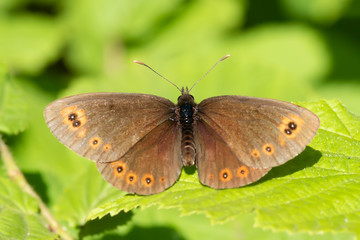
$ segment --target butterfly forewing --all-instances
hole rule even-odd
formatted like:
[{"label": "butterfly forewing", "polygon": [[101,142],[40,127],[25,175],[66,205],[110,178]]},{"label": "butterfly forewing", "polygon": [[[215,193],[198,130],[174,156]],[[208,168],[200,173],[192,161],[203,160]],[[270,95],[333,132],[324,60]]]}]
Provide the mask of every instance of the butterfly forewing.
[{"label": "butterfly forewing", "polygon": [[319,127],[320,123],[318,117],[310,111],[297,105],[276,100],[256,98],[240,96],[220,96],[206,99],[199,104],[198,110],[199,119],[204,122],[217,133],[235,155],[239,159],[248,166],[259,168],[267,168],[279,165],[294,157],[304,150],[314,136]]},{"label": "butterfly forewing", "polygon": [[181,132],[176,123],[172,121],[168,120],[155,128],[137,143],[121,158],[117,161],[109,163],[101,162],[97,162],[97,166],[104,179],[119,189],[127,192],[145,195],[157,193],[162,191],[174,184],[180,174],[182,166],[181,157],[181,149],[180,145],[181,139]]},{"label": "butterfly forewing", "polygon": [[202,121],[198,121],[195,130],[195,140],[197,148],[197,164],[199,179],[201,183],[216,189],[233,188],[245,185],[256,181],[267,173],[271,169],[257,169],[246,165],[233,153],[229,147],[211,127]]},{"label": "butterfly forewing", "polygon": [[73,96],[57,100],[47,106],[44,113],[47,124],[51,131],[59,140],[62,143],[80,155],[95,161],[110,162],[120,159],[129,149],[150,132],[169,118],[173,113],[174,104],[168,100],[157,96],[142,94],[110,93],[92,93]]}]

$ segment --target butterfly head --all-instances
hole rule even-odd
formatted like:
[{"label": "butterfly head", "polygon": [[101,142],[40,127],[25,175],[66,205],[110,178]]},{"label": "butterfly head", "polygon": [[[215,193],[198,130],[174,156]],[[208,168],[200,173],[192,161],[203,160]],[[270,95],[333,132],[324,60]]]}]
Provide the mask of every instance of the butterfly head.
[{"label": "butterfly head", "polygon": [[184,88],[183,86],[181,90],[181,95],[179,96],[177,101],[178,101],[177,105],[180,106],[184,106],[182,105],[188,104],[186,105],[196,106],[196,103],[194,102],[194,98],[189,92],[188,87]]}]

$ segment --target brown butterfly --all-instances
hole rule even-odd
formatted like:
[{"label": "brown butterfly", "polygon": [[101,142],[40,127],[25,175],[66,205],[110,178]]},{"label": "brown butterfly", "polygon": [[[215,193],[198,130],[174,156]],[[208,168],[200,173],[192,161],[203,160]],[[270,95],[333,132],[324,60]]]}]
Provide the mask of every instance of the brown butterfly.
[{"label": "brown butterfly", "polygon": [[[44,113],[47,124],[53,134],[65,145],[80,155],[96,162],[98,169],[106,181],[123,191],[145,195],[158,193],[173,185],[180,175],[182,167],[196,164],[200,182],[215,189],[234,188],[255,182],[269,171],[272,167],[280,165],[293,158],[304,150],[316,133],[320,124],[318,117],[309,110],[293,104],[277,100],[240,96],[220,96],[208,98],[197,104],[187,88],[183,88],[176,104],[165,98],[147,94],[113,93],[93,93],[77,95],[57,100],[47,106]],[[228,57],[228,55],[218,61],[219,62]]]}]

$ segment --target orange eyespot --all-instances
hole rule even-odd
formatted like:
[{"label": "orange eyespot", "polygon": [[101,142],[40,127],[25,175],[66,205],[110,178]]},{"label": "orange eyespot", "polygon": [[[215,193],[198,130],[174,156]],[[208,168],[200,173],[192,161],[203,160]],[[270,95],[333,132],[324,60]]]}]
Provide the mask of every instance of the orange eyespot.
[{"label": "orange eyespot", "polygon": [[94,149],[99,147],[101,145],[102,141],[100,137],[94,137],[90,139],[89,142],[90,147]]},{"label": "orange eyespot", "polygon": [[62,117],[63,115],[63,122],[67,125],[68,125],[69,130],[71,130],[73,131],[78,129],[85,124],[87,120],[86,119],[85,111],[83,110],[75,110],[78,108],[75,106],[71,106],[64,108],[61,112]]},{"label": "orange eyespot", "polygon": [[221,170],[219,174],[219,177],[220,181],[225,182],[230,181],[232,178],[232,173],[230,169],[229,168],[225,168]]},{"label": "orange eyespot", "polygon": [[141,181],[142,185],[146,187],[150,187],[154,185],[155,181],[154,180],[154,176],[151,174],[146,174],[142,177]]},{"label": "orange eyespot", "polygon": [[244,166],[240,166],[242,167],[238,167],[236,171],[236,176],[241,178],[245,178],[249,175],[249,171],[248,167]]},{"label": "orange eyespot", "polygon": [[135,184],[137,181],[137,175],[135,173],[131,172],[129,172],[126,176],[125,180],[127,184]]},{"label": "orange eyespot", "polygon": [[165,181],[165,177],[160,177],[159,181],[160,183],[164,183]]},{"label": "orange eyespot", "polygon": [[291,114],[292,115],[290,115],[286,117],[282,117],[281,121],[283,121],[278,125],[278,129],[282,132],[284,136],[291,139],[296,137],[296,135],[300,132],[302,127],[304,123],[303,119],[299,116]]},{"label": "orange eyespot", "polygon": [[113,171],[115,176],[122,178],[125,174],[127,169],[127,165],[124,162],[120,161],[115,161],[117,162],[113,162],[110,164],[113,169],[114,169]]},{"label": "orange eyespot", "polygon": [[105,144],[103,148],[103,151],[109,151],[111,148],[111,144]]},{"label": "orange eyespot", "polygon": [[272,156],[275,150],[272,144],[271,143],[267,143],[263,145],[263,153],[270,156],[271,154]]},{"label": "orange eyespot", "polygon": [[259,150],[255,149],[253,149],[251,153],[252,156],[256,158],[260,157],[260,153]]}]

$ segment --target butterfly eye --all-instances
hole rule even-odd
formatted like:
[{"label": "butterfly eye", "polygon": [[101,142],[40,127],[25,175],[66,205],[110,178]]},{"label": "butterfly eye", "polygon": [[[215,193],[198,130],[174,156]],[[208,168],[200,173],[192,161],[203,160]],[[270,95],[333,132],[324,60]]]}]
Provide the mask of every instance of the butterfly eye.
[{"label": "butterfly eye", "polygon": [[193,95],[189,95],[192,99],[193,101],[194,99]]}]

